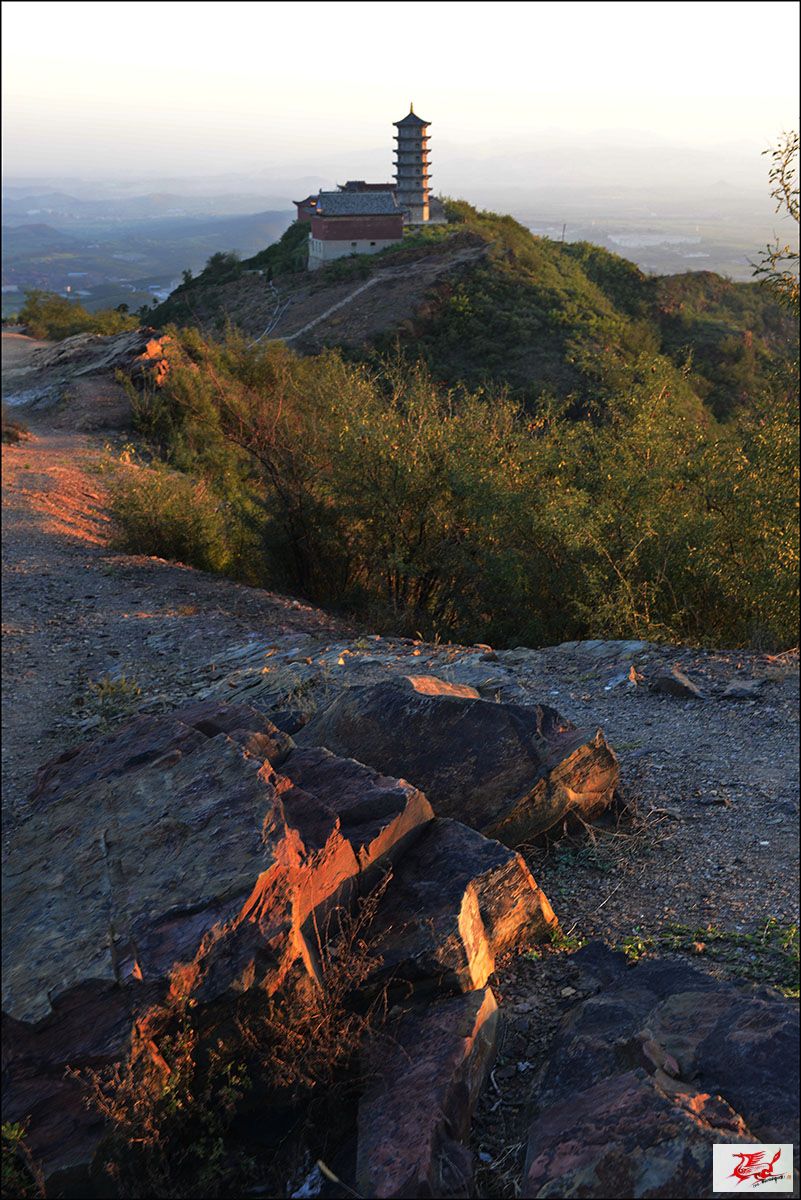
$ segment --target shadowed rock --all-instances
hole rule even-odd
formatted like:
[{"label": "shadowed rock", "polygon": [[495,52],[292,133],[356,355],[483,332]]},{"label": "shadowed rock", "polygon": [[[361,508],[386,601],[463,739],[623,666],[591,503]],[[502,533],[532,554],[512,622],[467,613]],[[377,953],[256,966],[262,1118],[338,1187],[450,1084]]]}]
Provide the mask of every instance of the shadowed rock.
[{"label": "shadowed rock", "polygon": [[623,957],[596,943],[575,954],[574,963],[581,968],[584,984],[600,989],[566,1016],[537,1081],[533,1100],[539,1113],[531,1128],[523,1189],[523,1196],[705,1196],[710,1184],[711,1145],[716,1142],[795,1142],[798,1137],[797,1063],[799,1050],[797,1009],[772,989],[743,987],[715,979],[681,961],[656,958],[628,968]]},{"label": "shadowed rock", "polygon": [[361,1195],[382,1198],[436,1196],[461,1197],[472,1196],[472,1157],[466,1146],[473,1110],[494,1058],[498,1026],[498,1009],[491,989],[485,988],[410,1012],[388,1026],[367,1056],[367,1070],[371,1081],[358,1106],[357,1188]]},{"label": "shadowed rock", "polygon": [[522,1197],[653,1197],[666,1196],[689,1200],[708,1194],[711,1180],[712,1143],[747,1143],[755,1140],[743,1120],[724,1100],[700,1092],[671,1095],[641,1069],[611,1077],[585,1089],[540,1114],[531,1127],[522,1190]]},{"label": "shadowed rock", "polygon": [[425,792],[438,816],[452,817],[512,846],[538,836],[574,812],[590,820],[610,804],[618,778],[618,761],[599,730],[594,733],[578,730],[548,706],[527,707],[486,701],[434,679],[407,678],[371,686],[346,688],[296,735],[300,745],[325,745],[335,754],[360,759],[389,774],[409,779]]}]

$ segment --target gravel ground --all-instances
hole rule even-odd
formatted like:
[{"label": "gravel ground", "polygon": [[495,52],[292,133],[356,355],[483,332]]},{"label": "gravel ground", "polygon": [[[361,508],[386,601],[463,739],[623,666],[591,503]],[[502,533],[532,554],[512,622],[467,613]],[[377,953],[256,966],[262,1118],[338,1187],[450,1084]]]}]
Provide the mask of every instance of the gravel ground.
[{"label": "gravel ground", "polygon": [[[478,686],[484,696],[552,704],[579,726],[602,727],[621,760],[620,807],[595,829],[523,850],[562,923],[563,943],[501,965],[495,985],[506,1016],[506,1038],[475,1126],[479,1195],[516,1196],[526,1127],[528,1078],[543,1060],[561,1014],[579,998],[569,952],[582,938],[601,937],[636,954],[656,951],[685,954],[714,972],[785,983],[786,956],[779,943],[798,920],[798,657],[615,643],[494,652],[487,648],[439,646],[366,634],[308,605],[157,559],[119,555],[110,549],[101,465],[109,456],[101,438],[39,425],[28,442],[3,447],[3,793],[7,835],[23,814],[35,769],[103,723],[123,719],[126,705],[163,710],[191,695],[215,693],[253,698],[266,677],[286,692],[286,702],[315,708],[335,686],[403,673],[429,673]],[[679,699],[653,690],[657,676],[677,664],[701,689],[705,699]],[[724,699],[730,682],[761,680],[753,699]],[[26,349],[13,339],[16,371]]]}]

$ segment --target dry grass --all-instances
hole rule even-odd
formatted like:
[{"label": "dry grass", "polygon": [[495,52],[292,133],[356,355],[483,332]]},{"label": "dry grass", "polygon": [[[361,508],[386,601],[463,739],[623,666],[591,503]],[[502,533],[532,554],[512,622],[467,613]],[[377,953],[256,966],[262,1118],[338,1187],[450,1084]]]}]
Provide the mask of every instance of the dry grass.
[{"label": "dry grass", "polygon": [[[384,1020],[383,996],[360,1004],[359,991],[379,964],[370,946],[368,934],[388,877],[352,911],[336,907],[316,934],[319,981],[308,980],[269,999],[250,993],[213,1015],[199,1008],[191,996],[177,995],[161,1010],[153,1010],[135,1027],[129,1059],[104,1070],[71,1072],[87,1088],[87,1104],[106,1118],[108,1132],[99,1156],[120,1197],[218,1197],[265,1184],[273,1188],[287,1178],[312,1141],[319,1152],[328,1145],[321,1134],[347,1105],[346,1089],[356,1093],[355,1055],[368,1031]],[[259,1146],[255,1157],[249,1131],[254,1110],[258,1112]],[[276,1127],[265,1135],[265,1113]],[[320,1107],[325,1105],[326,1119],[320,1120]]]}]

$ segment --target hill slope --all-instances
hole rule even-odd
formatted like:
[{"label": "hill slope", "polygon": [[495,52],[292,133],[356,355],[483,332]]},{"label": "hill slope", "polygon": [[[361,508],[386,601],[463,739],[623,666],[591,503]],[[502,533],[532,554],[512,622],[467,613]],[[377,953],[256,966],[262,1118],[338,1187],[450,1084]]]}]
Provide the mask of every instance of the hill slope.
[{"label": "hill slope", "polygon": [[220,334],[230,322],[248,336],[285,339],[303,353],[339,345],[351,356],[369,358],[399,343],[425,359],[435,377],[449,383],[509,386],[529,404],[546,395],[597,403],[619,386],[619,369],[644,353],[665,355],[676,368],[674,393],[678,402],[699,412],[703,401],[717,417],[726,417],[746,396],[760,390],[777,360],[790,356],[797,343],[792,321],[758,284],[736,284],[708,272],[649,278],[629,261],[588,243],[561,244],[535,236],[513,219],[479,212],[463,202],[449,204],[450,226],[409,236],[401,247],[375,256],[344,259],[311,276],[304,269],[306,227],[293,225],[279,242],[242,264],[223,257],[194,281],[178,289],[152,315],[156,322],[172,321]]}]

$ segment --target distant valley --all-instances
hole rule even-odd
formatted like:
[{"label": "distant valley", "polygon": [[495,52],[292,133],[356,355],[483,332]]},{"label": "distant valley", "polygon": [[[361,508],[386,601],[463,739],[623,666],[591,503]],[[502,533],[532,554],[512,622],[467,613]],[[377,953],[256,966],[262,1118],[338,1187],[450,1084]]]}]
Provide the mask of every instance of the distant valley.
[{"label": "distant valley", "polygon": [[[76,296],[89,310],[127,304],[131,310],[165,299],[187,268],[196,274],[214,252],[234,250],[245,259],[277,240],[293,219],[292,201],[333,182],[326,177],[296,175],[292,178],[226,177],[199,179],[157,179],[126,183],[56,179],[7,182],[3,192],[3,317],[18,311],[25,289],[38,288]],[[500,185],[472,181],[468,191],[480,206],[511,213],[534,233],[556,241],[589,241],[631,260],[648,274],[668,274],[707,269],[740,281],[751,279],[751,261],[775,234],[787,239],[762,190],[725,182],[650,188],[583,181],[579,187],[557,185],[551,180],[535,186],[522,181]]]},{"label": "distant valley", "polygon": [[2,311],[4,318],[18,310],[25,290],[35,288],[76,296],[91,310],[126,303],[131,310],[164,299],[180,280],[184,269],[197,270],[221,247],[249,255],[278,239],[292,218],[291,210],[278,208],[257,211],[265,199],[254,195],[188,196],[160,193],[120,199],[86,200],[58,191],[31,191],[18,187],[5,190],[2,235]]}]

